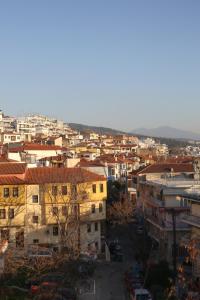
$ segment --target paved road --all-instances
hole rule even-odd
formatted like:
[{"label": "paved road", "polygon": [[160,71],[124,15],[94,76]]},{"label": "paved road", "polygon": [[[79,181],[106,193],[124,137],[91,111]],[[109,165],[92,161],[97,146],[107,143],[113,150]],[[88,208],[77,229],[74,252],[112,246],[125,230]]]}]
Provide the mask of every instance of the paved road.
[{"label": "paved road", "polygon": [[95,295],[83,295],[78,299],[83,300],[126,300],[128,299],[124,285],[123,277],[124,279],[124,273],[130,266],[134,264],[134,260],[135,254],[137,250],[136,245],[137,247],[137,238],[135,234],[134,226],[130,225],[128,226],[118,226],[110,230],[110,234],[109,235],[110,239],[117,238],[122,246],[124,254],[124,262],[98,262],[94,277],[95,281]]}]

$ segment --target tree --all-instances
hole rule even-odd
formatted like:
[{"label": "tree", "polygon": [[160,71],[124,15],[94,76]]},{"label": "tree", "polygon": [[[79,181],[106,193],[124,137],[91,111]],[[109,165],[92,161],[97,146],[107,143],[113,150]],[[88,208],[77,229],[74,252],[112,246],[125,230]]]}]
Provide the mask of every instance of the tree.
[{"label": "tree", "polygon": [[[0,207],[2,216],[1,221],[1,240],[8,240],[10,245],[16,241],[16,246],[20,246],[23,242],[24,225],[25,205],[26,197],[25,186],[23,185],[13,186],[3,185],[2,192],[3,196],[0,200]],[[13,234],[16,230],[15,235]]]},{"label": "tree", "polygon": [[[81,210],[81,205],[85,202],[89,201],[89,195],[88,191],[91,187],[91,183],[86,182],[86,177],[85,179],[81,171],[77,174],[72,174],[68,183],[63,184],[45,184],[42,186],[43,196],[45,203],[47,207],[46,216],[46,225],[53,224],[57,226],[59,241],[59,248],[60,252],[65,254],[68,258],[73,259],[78,257],[80,252],[80,229],[82,213]],[[84,218],[88,213],[89,212],[84,212]]]},{"label": "tree", "polygon": [[114,182],[110,180],[109,182],[108,180],[108,200],[111,204],[114,201],[118,201],[120,199],[120,195],[121,195],[123,189],[123,185],[119,182],[118,181],[114,181]]},{"label": "tree", "polygon": [[[28,204],[26,206],[26,210],[24,214],[26,220],[25,224],[29,237],[31,237],[32,231],[36,232],[43,228],[41,240],[43,244],[41,243],[30,245],[29,240],[26,244],[26,246],[30,246],[30,252],[23,251],[16,259],[16,253],[14,245],[9,244],[9,247],[5,257],[6,261],[6,273],[17,274],[17,270],[27,269],[26,270],[28,278],[34,274],[38,276],[48,270],[59,265],[66,261],[77,259],[80,253],[80,231],[83,218],[85,222],[89,221],[88,217],[91,212],[91,208],[90,191],[92,191],[93,179],[88,171],[80,169],[71,169],[63,179],[59,174],[52,180],[54,173],[52,172],[45,176],[45,181],[35,185],[33,184],[34,191],[31,191],[32,186],[30,183],[30,188],[26,187],[25,200],[28,203],[32,200],[32,196],[35,195],[35,190],[39,196],[40,204],[36,204],[40,210],[41,214],[38,218],[40,222],[33,224],[32,220],[34,216],[34,209],[30,208]],[[46,247],[51,247],[52,253],[47,258],[38,256],[37,253]],[[35,251],[36,255],[30,255],[31,250]],[[49,235],[49,230],[56,235]],[[27,194],[30,194],[30,199],[27,200]],[[59,251],[54,252],[56,246]],[[31,207],[34,207],[33,203],[31,202]],[[87,246],[87,240],[85,240],[86,244]],[[23,238],[21,242],[23,243]]]},{"label": "tree", "polygon": [[129,222],[130,222],[131,218],[132,218],[135,206],[134,206],[133,202],[128,199],[124,198],[126,199],[121,199],[120,201],[116,201],[109,205],[107,211],[107,219],[112,222],[113,221],[119,224],[125,224]]}]

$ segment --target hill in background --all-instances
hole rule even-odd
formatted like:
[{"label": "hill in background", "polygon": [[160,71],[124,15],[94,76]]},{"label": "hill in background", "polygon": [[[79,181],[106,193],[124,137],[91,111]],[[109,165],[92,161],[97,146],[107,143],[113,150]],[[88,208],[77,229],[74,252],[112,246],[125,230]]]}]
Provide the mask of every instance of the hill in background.
[{"label": "hill in background", "polygon": [[133,133],[147,136],[158,137],[179,139],[192,140],[200,140],[200,134],[189,131],[187,131],[171,127],[167,126],[160,126],[162,127],[152,128],[154,129],[140,128],[136,129],[131,132]]},{"label": "hill in background", "polygon": [[[146,134],[148,135],[133,133],[135,132],[129,133],[118,130],[105,127],[92,126],[81,124],[73,123],[69,123],[69,126],[73,129],[81,132],[95,132],[99,134],[106,135],[110,135],[127,134],[134,135],[138,137],[139,138],[145,138],[153,136],[151,135]],[[171,148],[176,147],[184,147],[190,144],[188,140],[187,139],[171,138],[156,137],[155,139],[157,143],[166,144]]]},{"label": "hill in background", "polygon": [[68,123],[68,125],[73,129],[82,132],[95,132],[99,134],[106,135],[113,135],[124,134],[128,134],[124,132],[119,130],[104,127],[92,126],[86,125],[74,123]]}]

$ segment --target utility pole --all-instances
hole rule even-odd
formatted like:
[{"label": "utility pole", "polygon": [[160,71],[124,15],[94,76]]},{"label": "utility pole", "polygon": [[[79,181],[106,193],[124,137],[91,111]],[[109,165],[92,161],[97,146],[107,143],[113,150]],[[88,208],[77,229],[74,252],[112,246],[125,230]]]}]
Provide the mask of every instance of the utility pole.
[{"label": "utility pole", "polygon": [[177,253],[176,236],[176,214],[175,209],[173,209],[171,210],[172,216],[173,232],[173,262],[174,278],[174,282],[176,281],[177,269]]}]

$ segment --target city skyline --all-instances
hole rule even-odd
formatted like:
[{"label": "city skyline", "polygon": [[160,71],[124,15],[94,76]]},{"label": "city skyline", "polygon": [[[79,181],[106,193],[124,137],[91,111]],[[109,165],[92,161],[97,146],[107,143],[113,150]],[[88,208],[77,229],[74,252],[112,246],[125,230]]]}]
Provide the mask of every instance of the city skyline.
[{"label": "city skyline", "polygon": [[60,5],[52,1],[35,1],[31,3],[24,1],[1,3],[0,22],[1,51],[0,90],[1,107],[6,113],[17,116],[36,112],[49,115],[65,121],[113,128],[129,131],[139,127],[153,128],[159,126],[166,125],[196,132],[200,132],[200,125],[198,121],[198,112],[200,108],[199,73],[200,62],[199,57],[200,43],[198,38],[200,31],[200,23],[198,13],[200,6],[199,1],[193,1],[192,5],[186,1],[170,1],[166,3],[158,1],[147,2],[125,1],[113,1],[97,3],[90,1],[72,3],[65,1],[59,1]]}]

